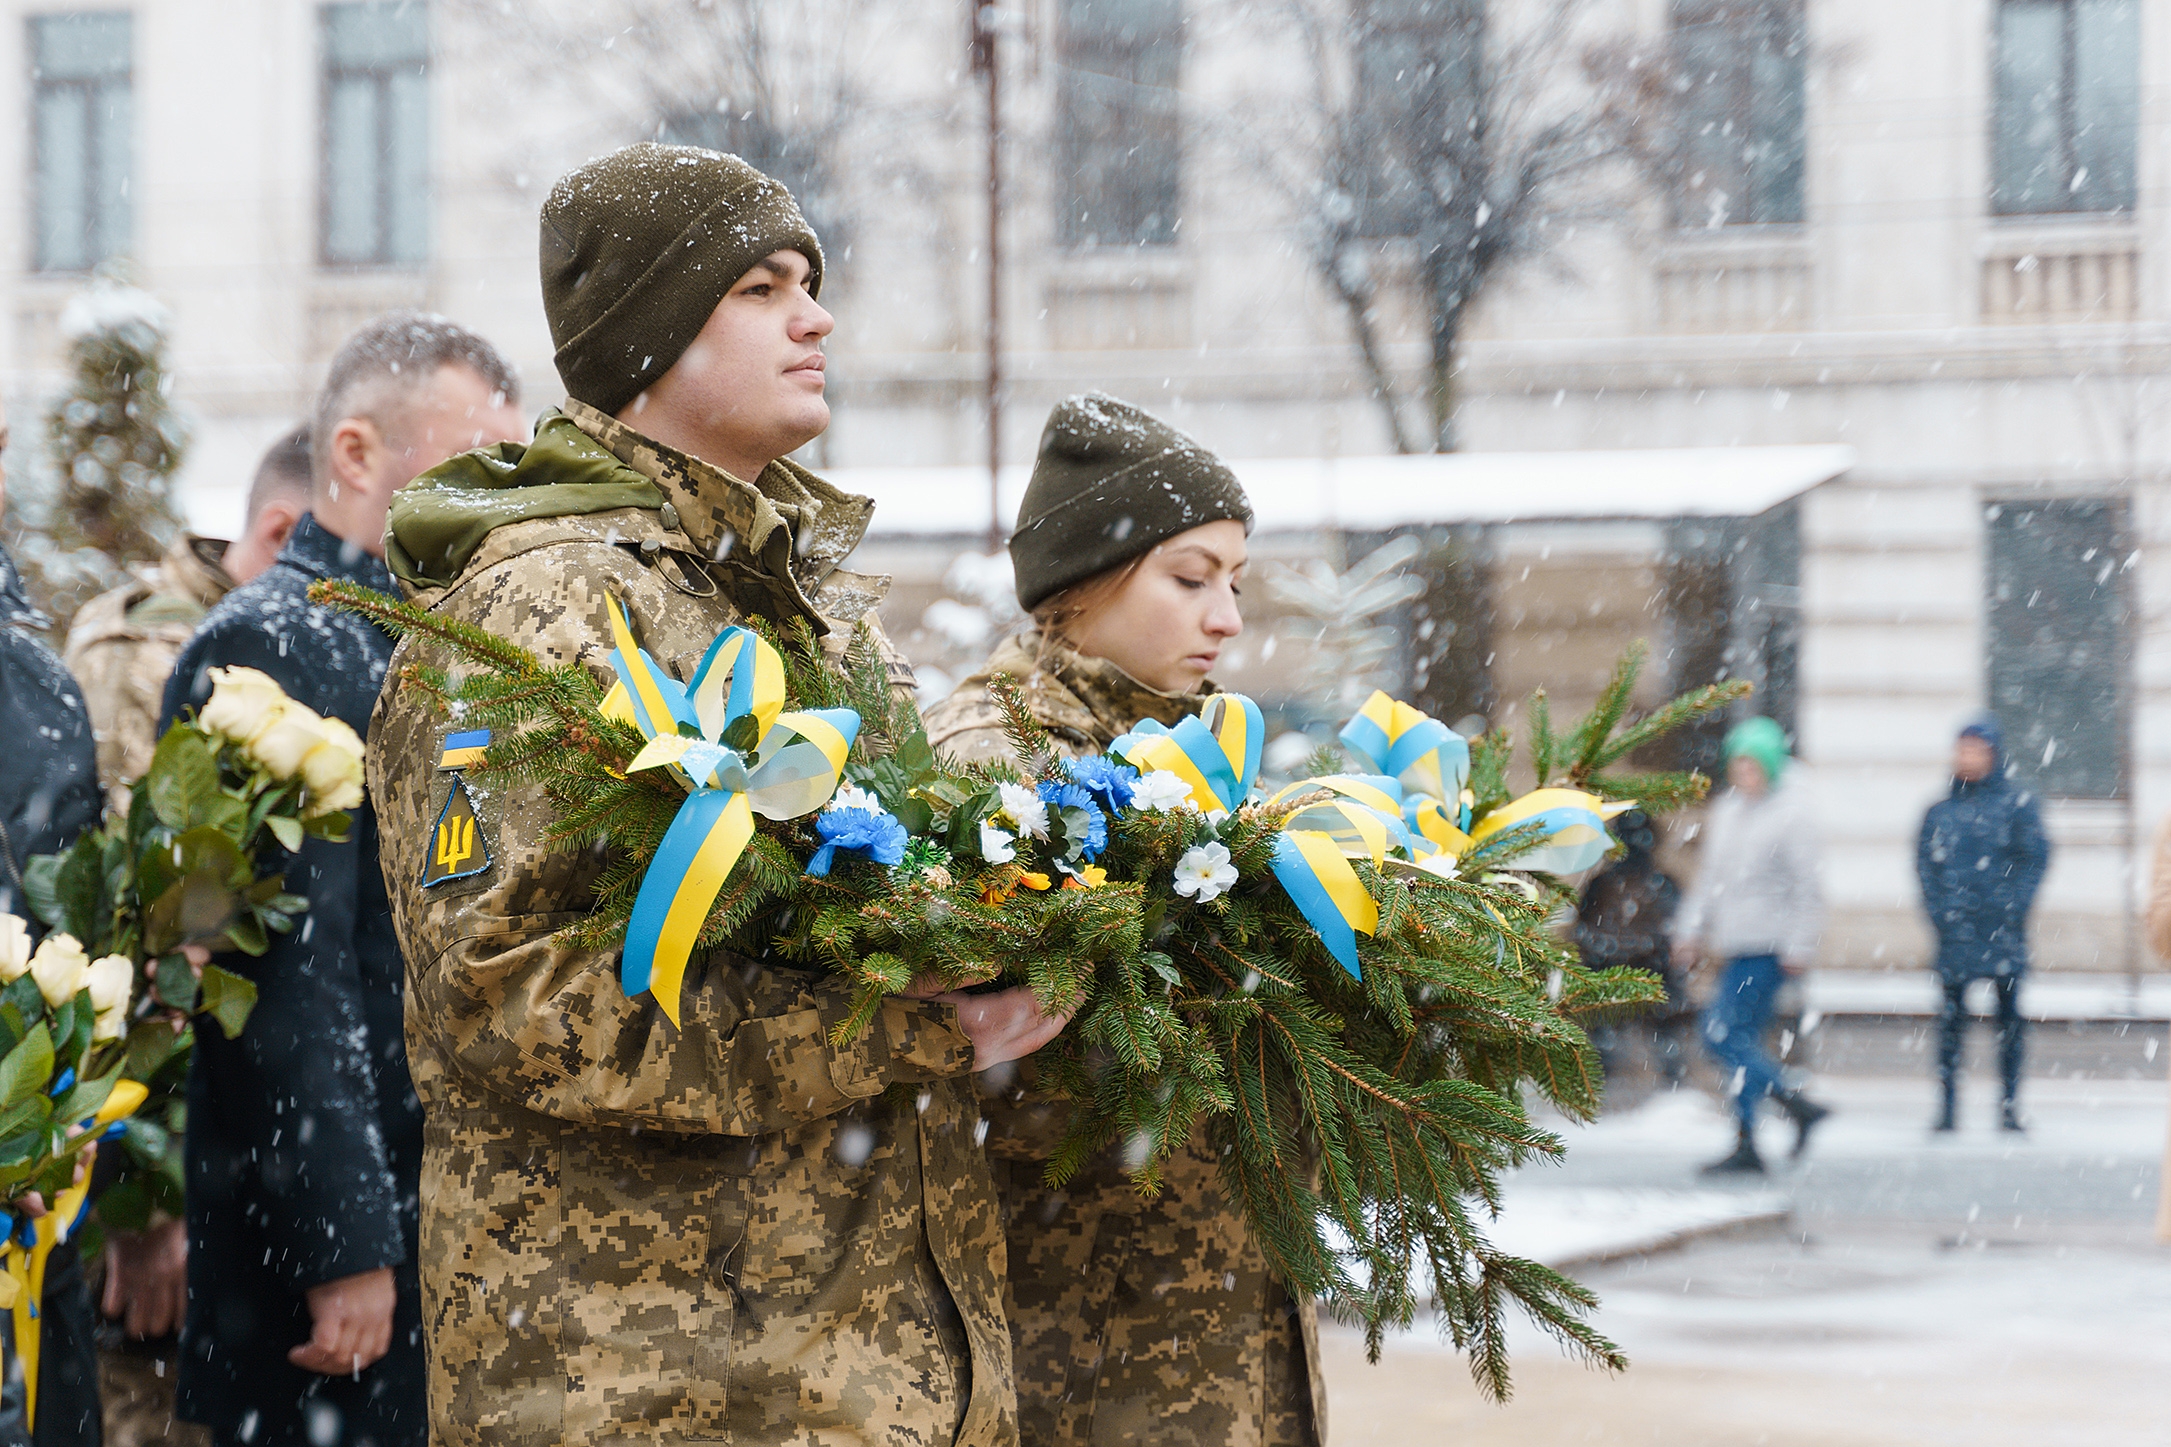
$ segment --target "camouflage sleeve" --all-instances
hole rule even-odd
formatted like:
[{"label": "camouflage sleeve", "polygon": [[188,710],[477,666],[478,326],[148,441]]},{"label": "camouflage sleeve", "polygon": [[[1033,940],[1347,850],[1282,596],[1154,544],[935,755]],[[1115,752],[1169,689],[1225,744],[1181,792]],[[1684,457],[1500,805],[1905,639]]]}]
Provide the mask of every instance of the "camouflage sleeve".
[{"label": "camouflage sleeve", "polygon": [[[971,1069],[971,1049],[950,1006],[892,998],[862,1036],[834,1046],[829,1033],[848,1013],[850,988],[841,978],[718,954],[691,963],[679,1028],[648,997],[628,1000],[618,981],[618,951],[575,948],[555,933],[587,913],[599,858],[553,849],[544,835],[553,813],[540,787],[448,773],[437,766],[445,725],[399,683],[405,665],[443,661],[408,643],[396,656],[371,729],[370,786],[384,817],[382,850],[400,941],[409,961],[408,1029],[475,1082],[532,1110],[575,1121],[700,1133],[760,1134],[838,1112],[892,1084],[958,1076]],[[525,557],[477,575],[441,608],[559,662],[574,658],[600,670],[606,651],[605,583],[625,598],[636,619],[655,620],[683,608],[623,549],[598,548],[542,571]],[[427,887],[422,882],[439,816],[448,806],[473,809],[480,848],[467,874]],[[699,629],[661,640],[666,661],[691,648]]]}]

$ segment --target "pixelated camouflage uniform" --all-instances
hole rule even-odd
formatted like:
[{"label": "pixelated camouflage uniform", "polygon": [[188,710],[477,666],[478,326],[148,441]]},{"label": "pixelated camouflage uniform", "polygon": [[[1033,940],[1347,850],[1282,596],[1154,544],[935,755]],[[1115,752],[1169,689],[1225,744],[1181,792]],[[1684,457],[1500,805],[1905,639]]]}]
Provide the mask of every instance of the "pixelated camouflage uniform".
[{"label": "pixelated camouflage uniform", "polygon": [[[454,777],[437,768],[446,726],[397,684],[404,667],[448,661],[439,646],[402,646],[373,722],[369,764],[396,924],[408,960],[407,1029],[413,1079],[426,1107],[421,1264],[430,1352],[432,1437],[442,1445],[643,1442],[998,1444],[1016,1441],[1009,1333],[1002,1311],[1003,1234],[970,1083],[971,1049],[950,1006],[892,998],[867,1034],[839,1048],[827,1043],[851,993],[841,979],[718,953],[692,962],[679,1029],[619,988],[618,952],[574,949],[552,933],[588,912],[600,859],[546,848],[551,811],[539,788],[469,780],[490,862],[483,873],[423,890],[426,853]],[[570,401],[567,415],[546,415],[534,444],[479,453],[516,486],[468,495],[480,521],[433,579],[402,546],[402,508],[394,508],[391,555],[418,603],[608,678],[607,593],[620,597],[645,648],[683,679],[717,632],[750,610],[777,619],[816,612],[836,625],[823,642],[839,650],[887,584],[836,569],[864,530],[871,505],[778,463],[752,488]],[[527,480],[569,496],[595,482],[645,503],[552,515],[520,492]],[[444,508],[425,477],[417,505]]]},{"label": "pixelated camouflage uniform", "polygon": [[156,743],[163,690],[174,663],[209,610],[235,586],[221,564],[227,542],[185,535],[170,547],[157,567],[93,599],[75,614],[66,642],[63,659],[82,687],[96,737],[99,776],[114,810],[126,811],[129,795],[127,784],[146,772]]},{"label": "pixelated camouflage uniform", "polygon": [[[1028,1447],[1129,1442],[1220,1444],[1316,1444],[1324,1440],[1325,1397],[1319,1369],[1316,1304],[1293,1296],[1270,1273],[1237,1208],[1224,1194],[1205,1123],[1167,1163],[1161,1195],[1142,1200],[1112,1151],[1057,1189],[1046,1185],[1042,1171],[1067,1122],[1064,1102],[1030,1089],[1030,1061],[1005,1096],[983,1100],[1005,1208],[1009,1251],[1009,1306],[1015,1345],[1021,1436]],[[1012,758],[987,682],[1000,671],[1020,681],[1034,717],[1072,755],[1098,753],[1143,717],[1169,724],[1200,709],[1205,697],[1153,691],[1113,665],[1029,632],[1007,641],[926,718],[931,743],[962,762]]]}]

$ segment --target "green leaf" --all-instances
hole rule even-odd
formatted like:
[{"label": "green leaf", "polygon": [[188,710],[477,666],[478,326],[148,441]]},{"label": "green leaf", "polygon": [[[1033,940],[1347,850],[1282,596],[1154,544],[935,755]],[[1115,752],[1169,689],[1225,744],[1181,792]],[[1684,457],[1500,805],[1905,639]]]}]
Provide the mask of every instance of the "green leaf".
[{"label": "green leaf", "polygon": [[169,1007],[192,1012],[198,1007],[200,988],[192,968],[183,954],[175,953],[161,957],[158,963],[154,986],[160,1001]]},{"label": "green leaf", "polygon": [[302,823],[291,815],[273,814],[266,817],[263,821],[281,845],[290,852],[298,852],[305,837],[305,832]]},{"label": "green leaf", "polygon": [[123,1180],[106,1191],[99,1197],[96,1208],[98,1218],[109,1231],[139,1232],[149,1228],[153,1204],[149,1185],[146,1180],[132,1178]]},{"label": "green leaf", "polygon": [[63,908],[59,898],[58,878],[62,855],[35,855],[24,868],[24,888],[30,908],[39,919],[51,926],[63,927]]},{"label": "green leaf", "polygon": [[907,798],[892,811],[909,834],[918,837],[927,835],[933,827],[933,809],[924,801],[916,798]]},{"label": "green leaf", "polygon": [[71,1126],[93,1115],[104,1105],[114,1086],[122,1077],[122,1068],[118,1066],[97,1079],[80,1080],[64,1094],[53,1108],[53,1118]]},{"label": "green leaf", "polygon": [[1149,951],[1141,954],[1140,959],[1153,972],[1171,985],[1180,986],[1183,982],[1183,977],[1175,967],[1171,957],[1159,952]]},{"label": "green leaf", "polygon": [[201,987],[202,1011],[214,1016],[228,1040],[237,1038],[254,1008],[258,992],[253,981],[213,964],[206,966]]},{"label": "green leaf", "polygon": [[760,743],[760,722],[751,712],[732,719],[723,731],[718,742],[724,747],[732,749],[749,756],[753,755]]},{"label": "green leaf", "polygon": [[0,1061],[0,1108],[11,1109],[23,1101],[42,1098],[53,1076],[55,1055],[52,1032],[41,1022]]},{"label": "green leaf", "polygon": [[[138,1022],[126,1036],[124,1073],[127,1078],[148,1082],[176,1055],[180,1038],[163,1017]],[[178,1008],[192,1008],[195,1002],[195,983],[191,972],[189,979],[190,997],[188,1004]]]},{"label": "green leaf", "polygon": [[906,737],[896,749],[895,756],[898,765],[917,781],[936,770],[936,761],[934,753],[924,730],[918,730]]},{"label": "green leaf", "polygon": [[215,800],[223,798],[215,747],[206,736],[192,727],[174,727],[161,739],[141,786],[148,791],[154,811],[161,822],[175,831],[186,831],[201,822]]},{"label": "green leaf", "polygon": [[304,833],[335,843],[342,843],[347,840],[352,822],[349,814],[341,811],[333,811],[301,820]]}]

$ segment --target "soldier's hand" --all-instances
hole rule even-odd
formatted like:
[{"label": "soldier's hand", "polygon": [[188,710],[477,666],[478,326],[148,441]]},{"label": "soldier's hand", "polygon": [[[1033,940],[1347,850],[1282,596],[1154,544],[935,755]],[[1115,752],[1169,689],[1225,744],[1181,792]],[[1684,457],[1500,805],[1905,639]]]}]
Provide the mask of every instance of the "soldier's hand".
[{"label": "soldier's hand", "polygon": [[108,1231],[105,1250],[106,1278],[100,1307],[106,1318],[120,1320],[129,1336],[136,1338],[157,1338],[180,1328],[185,1311],[187,1241],[185,1223],[167,1218],[140,1232]]},{"label": "soldier's hand", "polygon": [[306,1293],[312,1320],[311,1340],[289,1351],[289,1361],[303,1369],[329,1375],[355,1375],[382,1357],[390,1346],[396,1295],[391,1268],[386,1267],[316,1285]]},{"label": "soldier's hand", "polygon": [[1029,987],[1020,986],[982,995],[953,991],[927,997],[956,1007],[960,1026],[974,1046],[973,1070],[978,1071],[1029,1056],[1053,1039],[1068,1024],[1070,1013],[1051,1015],[1044,1012]]}]

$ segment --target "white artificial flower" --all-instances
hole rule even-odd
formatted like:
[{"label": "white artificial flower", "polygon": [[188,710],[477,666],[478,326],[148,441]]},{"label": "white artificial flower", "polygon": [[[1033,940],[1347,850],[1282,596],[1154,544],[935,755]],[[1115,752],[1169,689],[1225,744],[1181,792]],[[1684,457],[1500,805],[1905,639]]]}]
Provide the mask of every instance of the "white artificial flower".
[{"label": "white artificial flower", "polygon": [[269,724],[289,699],[276,681],[258,669],[236,666],[210,669],[207,674],[212,684],[212,694],[197,717],[203,729],[238,743],[245,743]]},{"label": "white artificial flower", "polygon": [[996,785],[1001,802],[1001,812],[1007,815],[1022,834],[1041,840],[1047,839],[1049,834],[1049,820],[1046,804],[1030,786],[1006,782]]},{"label": "white artificial flower", "polygon": [[853,783],[846,782],[839,785],[826,807],[830,809],[861,809],[878,812],[884,809],[877,796]]},{"label": "white artificial flower", "polygon": [[122,1006],[95,1014],[92,1038],[93,1044],[123,1039],[127,1035],[128,1013],[125,1002]]},{"label": "white artificial flower", "polygon": [[128,957],[116,954],[102,957],[90,963],[86,983],[93,1010],[101,1015],[114,1010],[124,1010],[128,1004],[135,975],[135,966]]},{"label": "white artificial flower", "polygon": [[291,780],[300,772],[303,761],[312,751],[332,740],[325,720],[312,709],[289,699],[278,710],[271,720],[244,743],[244,752],[277,780]]},{"label": "white artificial flower", "polygon": [[1196,898],[1201,903],[1208,902],[1230,889],[1239,877],[1227,848],[1218,842],[1211,842],[1187,850],[1174,867],[1174,888],[1179,895]]},{"label": "white artificial flower", "polygon": [[979,845],[983,859],[990,864],[1010,863],[1015,857],[1015,836],[984,820],[979,825]]},{"label": "white artificial flower", "polygon": [[29,971],[49,1005],[56,1008],[73,998],[86,984],[90,966],[89,957],[77,939],[66,933],[54,933],[45,938],[30,961]]},{"label": "white artificial flower", "polygon": [[1186,808],[1191,804],[1191,786],[1174,771],[1157,769],[1145,772],[1133,786],[1132,807],[1141,810],[1163,812]]},{"label": "white artificial flower", "polygon": [[27,922],[14,914],[0,912],[0,983],[11,983],[28,971],[32,950],[32,945]]},{"label": "white artificial flower", "polygon": [[325,718],[321,720],[326,740],[302,757],[300,771],[310,796],[313,814],[353,809],[363,802],[363,744],[348,725],[336,718]]}]

